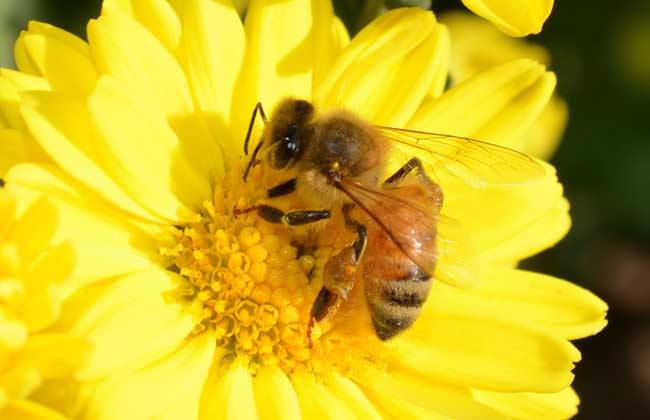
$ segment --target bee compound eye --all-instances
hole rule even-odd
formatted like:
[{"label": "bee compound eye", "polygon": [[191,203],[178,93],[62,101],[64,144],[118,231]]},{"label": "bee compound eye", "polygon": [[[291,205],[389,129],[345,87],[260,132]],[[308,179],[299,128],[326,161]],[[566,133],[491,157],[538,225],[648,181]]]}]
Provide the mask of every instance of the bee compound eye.
[{"label": "bee compound eye", "polygon": [[294,159],[300,150],[301,143],[298,128],[296,124],[290,124],[287,128],[282,138],[281,143],[277,149],[276,156],[276,165],[279,167],[286,167],[292,159]]}]

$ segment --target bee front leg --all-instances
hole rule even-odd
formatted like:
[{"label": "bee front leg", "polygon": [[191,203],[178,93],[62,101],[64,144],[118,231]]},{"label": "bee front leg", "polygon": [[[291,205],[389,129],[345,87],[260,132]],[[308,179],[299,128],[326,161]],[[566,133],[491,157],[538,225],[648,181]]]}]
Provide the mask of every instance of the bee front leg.
[{"label": "bee front leg", "polygon": [[262,204],[243,209],[234,209],[232,213],[236,216],[253,211],[257,211],[258,216],[270,223],[279,224],[285,224],[289,226],[297,226],[311,223],[330,218],[330,210],[301,210],[288,212],[286,213],[280,209],[267,205]]},{"label": "bee front leg", "polygon": [[267,198],[273,198],[285,195],[292,193],[296,190],[297,184],[297,180],[298,179],[294,178],[279,184],[267,190]]}]

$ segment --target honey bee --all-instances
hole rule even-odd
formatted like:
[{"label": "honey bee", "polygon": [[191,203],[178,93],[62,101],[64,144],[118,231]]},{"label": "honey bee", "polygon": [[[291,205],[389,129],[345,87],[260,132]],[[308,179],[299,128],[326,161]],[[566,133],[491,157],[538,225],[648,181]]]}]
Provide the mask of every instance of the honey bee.
[{"label": "honey bee", "polygon": [[[254,211],[267,222],[294,226],[314,223],[331,217],[335,211],[341,211],[346,228],[355,234],[355,240],[327,260],[323,274],[323,285],[312,306],[308,337],[313,323],[335,315],[339,306],[358,282],[362,282],[368,309],[376,335],[381,340],[390,339],[414,324],[428,296],[434,276],[453,283],[466,283],[471,272],[450,268],[436,270],[439,231],[445,218],[440,214],[444,199],[443,188],[427,174],[442,170],[476,187],[489,183],[521,183],[543,176],[544,170],[534,159],[513,150],[466,138],[372,125],[346,110],[336,110],[318,116],[313,104],[305,100],[288,98],[280,101],[269,120],[259,102],[253,111],[244,146],[246,155],[252,131],[258,112],[266,125],[244,173],[245,181],[252,167],[260,163],[287,176],[286,180],[268,189],[266,195],[269,200],[292,193],[299,194],[312,208],[286,212],[269,204],[260,204],[244,209],[235,209],[236,214]],[[391,157],[405,155],[400,167],[389,174]]]}]

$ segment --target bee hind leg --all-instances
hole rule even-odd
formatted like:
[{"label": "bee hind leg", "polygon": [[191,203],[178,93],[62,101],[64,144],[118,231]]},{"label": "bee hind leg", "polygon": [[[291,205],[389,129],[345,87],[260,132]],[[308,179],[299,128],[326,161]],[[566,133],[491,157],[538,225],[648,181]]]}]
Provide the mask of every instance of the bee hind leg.
[{"label": "bee hind leg", "polygon": [[346,228],[356,233],[357,236],[354,242],[329,259],[324,267],[323,280],[324,287],[346,299],[355,282],[355,277],[357,272],[357,268],[367,245],[367,230],[362,224],[351,218],[350,212],[354,206],[353,204],[345,204],[342,208]]},{"label": "bee hind leg", "polygon": [[310,319],[307,327],[306,334],[309,346],[310,348],[312,345],[312,330],[314,323],[322,320],[329,314],[335,313],[340,304],[340,300],[337,295],[325,287],[322,287],[314,302],[310,312]]},{"label": "bee hind leg", "polygon": [[347,228],[357,233],[357,237],[353,244],[344,248],[338,253],[330,258],[326,263],[323,274],[323,285],[312,307],[310,314],[310,322],[307,331],[308,339],[311,343],[311,332],[314,322],[318,322],[335,314],[341,302],[341,298],[345,300],[355,283],[357,268],[367,244],[367,232],[365,226],[350,217],[350,212],[354,206],[346,203],[343,207],[345,223]]}]

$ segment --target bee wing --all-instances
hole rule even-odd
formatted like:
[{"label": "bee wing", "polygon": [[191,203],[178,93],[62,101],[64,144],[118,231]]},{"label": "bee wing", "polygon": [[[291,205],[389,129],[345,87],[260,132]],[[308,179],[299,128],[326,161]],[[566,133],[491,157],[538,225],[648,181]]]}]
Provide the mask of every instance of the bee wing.
[{"label": "bee wing", "polygon": [[479,278],[479,267],[478,260],[475,249],[471,241],[470,236],[458,221],[444,215],[440,215],[438,219],[438,239],[437,243],[438,253],[438,262],[435,274],[435,278],[451,285],[462,288],[471,288],[477,285]]},{"label": "bee wing", "polygon": [[388,140],[398,149],[410,157],[417,157],[435,173],[442,171],[460,179],[474,187],[480,188],[490,184],[520,184],[536,180],[542,177],[545,172],[543,167],[533,158],[514,150],[470,138],[389,127],[376,126],[381,135]]},{"label": "bee wing", "polygon": [[[400,187],[389,189],[375,189],[353,181],[343,180],[340,187],[345,194],[373,220],[381,228],[406,256],[426,272],[447,283],[460,287],[472,287],[477,277],[475,271],[476,266],[473,249],[464,241],[465,235],[459,223],[450,218],[440,215],[434,206],[423,206],[419,201],[411,200],[395,193]],[[437,237],[423,237],[423,232],[430,232]],[[436,240],[436,247],[431,246],[430,242]],[[429,226],[421,224],[430,224],[436,227]]]}]

